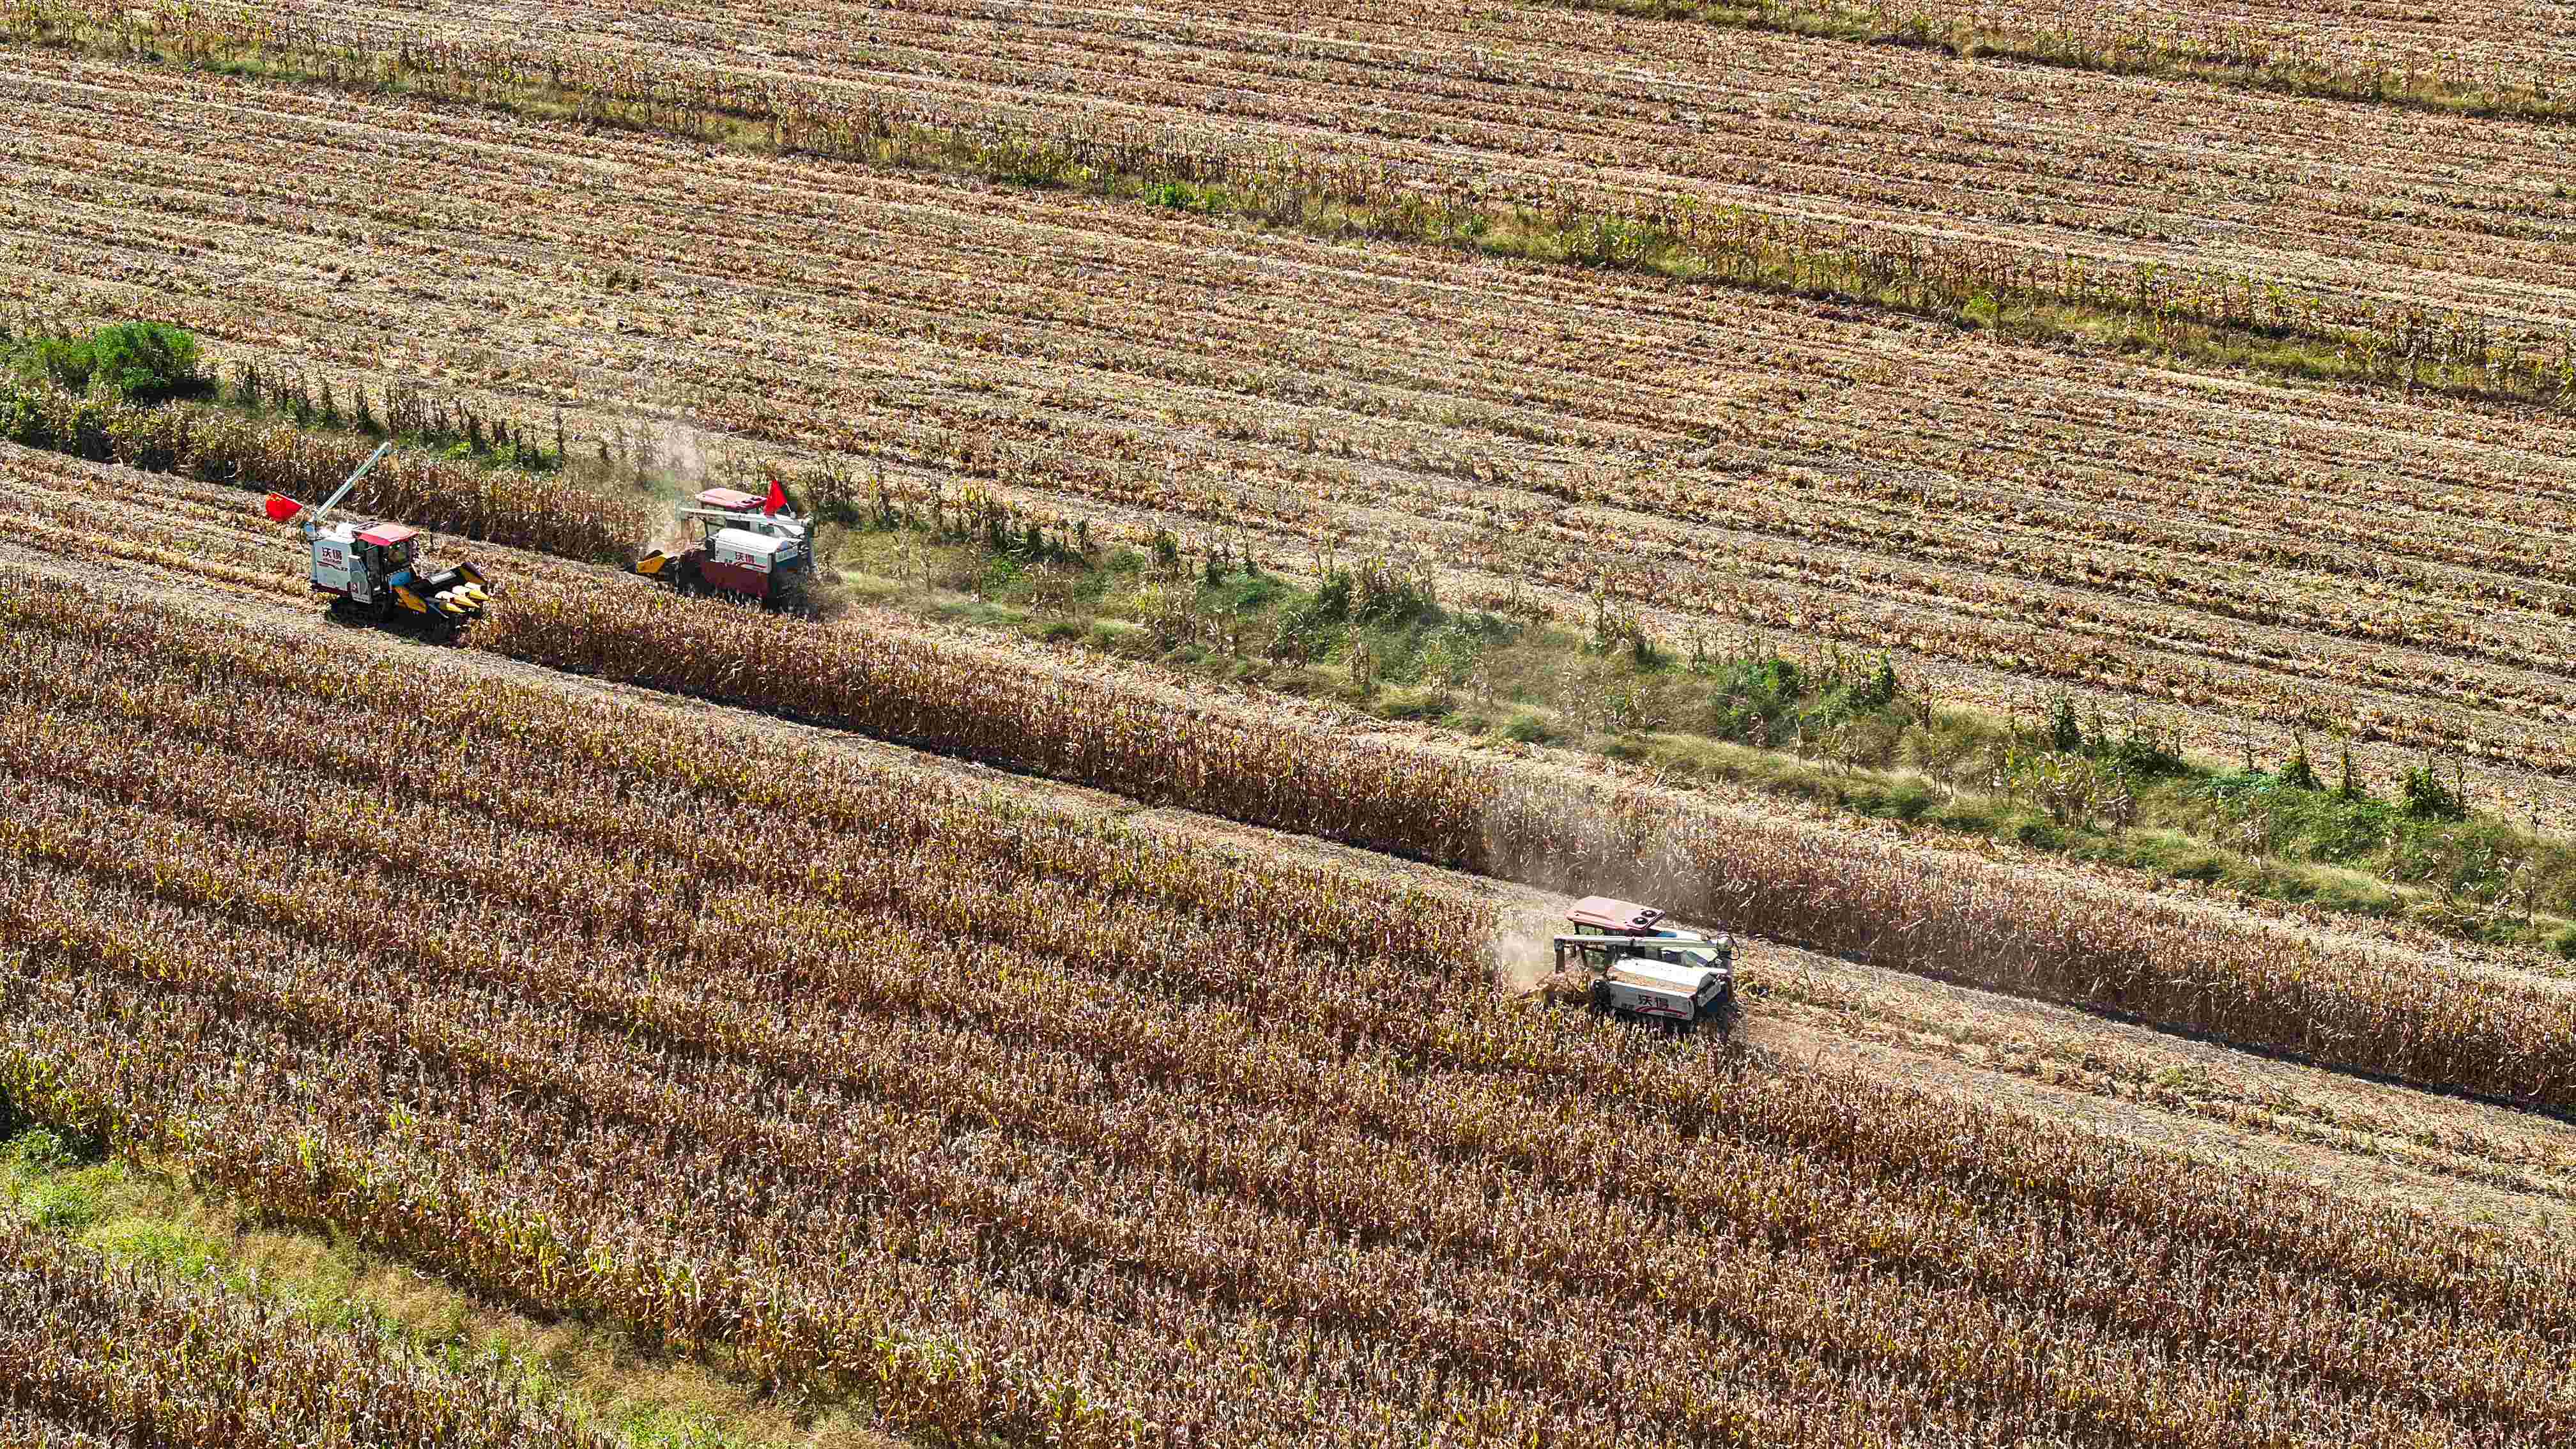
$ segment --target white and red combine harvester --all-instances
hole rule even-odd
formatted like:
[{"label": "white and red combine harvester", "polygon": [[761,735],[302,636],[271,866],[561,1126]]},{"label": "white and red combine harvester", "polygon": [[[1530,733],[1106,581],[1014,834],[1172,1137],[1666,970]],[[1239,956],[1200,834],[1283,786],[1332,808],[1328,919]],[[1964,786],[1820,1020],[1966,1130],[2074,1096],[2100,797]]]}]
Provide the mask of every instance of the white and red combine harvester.
[{"label": "white and red combine harvester", "polygon": [[684,525],[698,529],[698,541],[677,552],[654,549],[641,554],[632,571],[691,593],[714,594],[811,614],[818,604],[812,520],[789,510],[784,490],[774,482],[766,499],[728,488],[710,488],[695,495],[694,506],[679,510]]},{"label": "white and red combine harvester", "polygon": [[414,555],[420,531],[408,525],[378,520],[325,523],[329,514],[392,449],[390,441],[377,449],[316,511],[280,494],[268,494],[263,510],[274,522],[299,522],[307,543],[310,587],[330,598],[331,611],[384,623],[409,622],[441,641],[454,638],[469,622],[483,614],[491,592],[486,578],[469,563],[432,573]]},{"label": "white and red combine harvester", "polygon": [[1598,895],[1575,903],[1567,916],[1576,933],[1553,938],[1557,972],[1548,993],[1561,999],[1574,997],[1603,1015],[1650,1022],[1678,1035],[1711,1024],[1722,1032],[1730,1027],[1737,1008],[1733,987],[1733,942],[1731,936],[1712,937],[1663,927],[1664,911]]}]

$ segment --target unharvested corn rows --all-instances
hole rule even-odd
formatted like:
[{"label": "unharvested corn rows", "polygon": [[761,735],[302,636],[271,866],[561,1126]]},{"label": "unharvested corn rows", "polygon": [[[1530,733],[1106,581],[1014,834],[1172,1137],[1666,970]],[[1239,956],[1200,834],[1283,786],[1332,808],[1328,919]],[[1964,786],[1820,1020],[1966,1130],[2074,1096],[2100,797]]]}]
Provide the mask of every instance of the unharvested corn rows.
[{"label": "unharvested corn rows", "polygon": [[37,1446],[184,1444],[204,1449],[258,1449],[295,1444],[399,1444],[424,1449],[604,1449],[610,1443],[557,1412],[531,1404],[500,1377],[432,1365],[367,1326],[324,1328],[208,1280],[185,1280],[147,1266],[113,1261],[0,1211],[0,1443]]},{"label": "unharvested corn rows", "polygon": [[[409,681],[81,594],[0,582],[0,774],[11,782],[0,901],[0,1089],[24,1112],[174,1163],[280,1217],[332,1224],[489,1289],[637,1328],[757,1380],[868,1396],[904,1430],[1074,1444],[1452,1441],[1913,1443],[2009,1421],[2072,1443],[2544,1443],[2576,1424],[2559,1365],[2576,1326],[2576,1263],[2553,1245],[2329,1206],[2283,1181],[2225,1180],[2078,1133],[1856,1079],[1730,1078],[1716,1050],[1508,1008],[1485,991],[1481,905],[996,802],[965,785],[500,686]],[[362,701],[381,729],[342,728]]]},{"label": "unharvested corn rows", "polygon": [[2314,942],[2289,926],[2229,921],[2083,880],[1717,806],[1688,796],[1381,737],[1362,738],[1274,713],[1201,699],[1180,707],[1145,688],[1053,670],[1006,669],[946,642],[879,629],[830,631],[686,600],[542,585],[525,590],[477,636],[477,647],[558,668],[777,711],[940,752],[1548,888],[1652,898],[1687,918],[2041,997],[2081,1003],[2407,1079],[2557,1105],[2576,1104],[2576,1023],[2564,994],[2544,984],[2501,981],[2408,952]]},{"label": "unharvested corn rows", "polygon": [[[282,420],[257,420],[219,411],[170,406],[144,406],[96,396],[76,397],[50,385],[0,378],[0,417],[7,417],[21,442],[89,459],[243,488],[284,493],[317,508],[373,451],[370,441],[319,435]],[[388,517],[468,538],[592,561],[621,561],[655,524],[641,504],[593,495],[529,473],[446,463],[399,453],[370,473],[342,506],[343,515]]]}]

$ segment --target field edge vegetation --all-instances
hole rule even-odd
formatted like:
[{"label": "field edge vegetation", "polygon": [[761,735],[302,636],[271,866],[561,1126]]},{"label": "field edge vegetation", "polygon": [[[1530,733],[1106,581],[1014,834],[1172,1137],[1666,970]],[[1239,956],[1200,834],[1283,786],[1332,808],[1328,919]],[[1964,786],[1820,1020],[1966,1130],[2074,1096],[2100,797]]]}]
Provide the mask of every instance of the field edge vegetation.
[{"label": "field edge vegetation", "polygon": [[2151,716],[2111,721],[2059,694],[2035,692],[2017,716],[1950,706],[1901,679],[1886,656],[1806,646],[1749,630],[1732,639],[1661,640],[1607,599],[1576,622],[1445,607],[1427,577],[1389,558],[1318,559],[1292,576],[1220,548],[1189,558],[1167,533],[1136,546],[1099,544],[972,494],[914,505],[885,498],[833,511],[846,530],[830,553],[846,594],[882,608],[1017,634],[1038,643],[1160,664],[1237,686],[1326,700],[1377,718],[1435,725],[1466,738],[1565,748],[1640,767],[1667,783],[1713,782],[1901,825],[1935,843],[1981,839],[2347,916],[2406,923],[2484,945],[2537,947],[2576,960],[2576,845],[2482,808],[2457,773],[2432,756],[2376,785],[2355,769],[2349,748],[2290,731],[2234,763],[2187,757]]},{"label": "field edge vegetation", "polygon": [[266,1221],[251,1201],[211,1191],[175,1171],[44,1125],[16,1122],[0,1099],[0,1226],[14,1218],[106,1261],[218,1289],[329,1332],[356,1331],[387,1340],[405,1364],[505,1385],[514,1396],[628,1449],[784,1449],[791,1444],[884,1446],[882,1436],[841,1434],[833,1416],[803,1410],[817,1422],[786,1436],[774,1432],[781,1414],[741,1389],[677,1368],[640,1340],[577,1323],[550,1324],[498,1309],[367,1249],[343,1232]]}]

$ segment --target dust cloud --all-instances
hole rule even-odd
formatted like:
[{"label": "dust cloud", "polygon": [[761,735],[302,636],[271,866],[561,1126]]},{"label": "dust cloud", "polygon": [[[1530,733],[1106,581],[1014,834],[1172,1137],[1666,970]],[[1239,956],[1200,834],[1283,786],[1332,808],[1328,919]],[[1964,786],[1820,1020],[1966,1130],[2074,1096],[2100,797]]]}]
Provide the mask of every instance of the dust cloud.
[{"label": "dust cloud", "polygon": [[1506,913],[1499,916],[1490,948],[1495,988],[1506,997],[1517,997],[1536,991],[1554,971],[1552,938],[1557,932],[1552,921],[1529,912]]},{"label": "dust cloud", "polygon": [[739,487],[749,464],[726,449],[724,440],[680,419],[630,414],[610,426],[600,439],[604,455],[595,466],[603,476],[591,481],[663,506],[667,510],[658,531],[638,550],[678,551],[696,542],[696,531],[677,515],[695,493],[720,484]]}]

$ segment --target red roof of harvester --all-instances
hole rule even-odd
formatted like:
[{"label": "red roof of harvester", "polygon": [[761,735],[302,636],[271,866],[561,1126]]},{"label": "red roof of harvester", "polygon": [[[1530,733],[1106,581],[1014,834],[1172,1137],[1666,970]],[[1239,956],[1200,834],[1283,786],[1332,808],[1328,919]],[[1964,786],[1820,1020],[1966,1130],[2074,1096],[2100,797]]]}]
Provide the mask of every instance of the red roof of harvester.
[{"label": "red roof of harvester", "polygon": [[359,540],[377,546],[393,546],[417,537],[417,530],[408,526],[397,524],[378,524],[356,535]]},{"label": "red roof of harvester", "polygon": [[766,502],[763,498],[727,488],[711,488],[696,495],[698,503],[705,507],[726,511],[738,511],[757,510]]},{"label": "red roof of harvester", "polygon": [[1617,932],[1646,931],[1664,916],[1664,911],[1612,898],[1595,896],[1581,900],[1569,911],[1568,918],[1571,923]]}]

